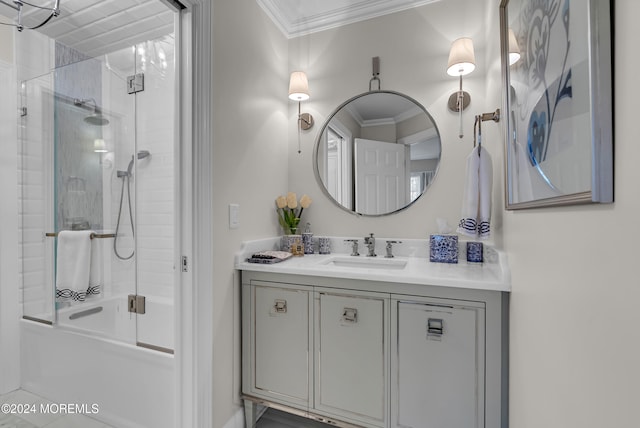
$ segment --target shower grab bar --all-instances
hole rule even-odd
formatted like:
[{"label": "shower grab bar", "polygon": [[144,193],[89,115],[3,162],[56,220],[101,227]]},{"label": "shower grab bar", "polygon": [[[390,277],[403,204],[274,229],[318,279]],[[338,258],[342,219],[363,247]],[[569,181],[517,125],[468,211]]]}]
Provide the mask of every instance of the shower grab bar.
[{"label": "shower grab bar", "polygon": [[99,307],[96,307],[74,313],[69,316],[69,320],[73,320],[91,315],[102,312],[103,308],[102,306],[97,306]]},{"label": "shower grab bar", "polygon": [[[94,238],[98,239],[109,238],[115,238],[116,234],[114,233],[93,233],[90,235],[90,239],[94,239]],[[55,232],[46,232],[45,235],[47,237],[57,237],[59,233]]]}]

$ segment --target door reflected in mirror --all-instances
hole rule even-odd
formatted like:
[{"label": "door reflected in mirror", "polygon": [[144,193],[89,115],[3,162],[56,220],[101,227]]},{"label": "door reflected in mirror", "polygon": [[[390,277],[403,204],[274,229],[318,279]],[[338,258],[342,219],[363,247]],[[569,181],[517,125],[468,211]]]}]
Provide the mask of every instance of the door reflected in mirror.
[{"label": "door reflected in mirror", "polygon": [[341,105],[331,114],[320,131],[316,142],[314,168],[319,183],[327,195],[341,208],[357,214],[374,216],[390,214],[402,210],[416,201],[427,189],[437,173],[441,154],[441,144],[439,132],[432,117],[421,104],[406,95],[391,91],[372,91],[352,98]]}]

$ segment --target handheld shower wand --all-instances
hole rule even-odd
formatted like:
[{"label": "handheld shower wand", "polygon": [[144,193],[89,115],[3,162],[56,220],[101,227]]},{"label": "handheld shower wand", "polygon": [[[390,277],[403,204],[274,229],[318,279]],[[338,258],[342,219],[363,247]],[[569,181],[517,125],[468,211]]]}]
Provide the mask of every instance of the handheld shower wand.
[{"label": "handheld shower wand", "polygon": [[[150,152],[146,150],[140,150],[142,151],[138,151],[137,155],[137,159],[140,160],[150,156]],[[130,176],[132,175],[132,170],[136,156],[136,155],[132,155],[131,160],[128,165],[126,173]]]},{"label": "handheld shower wand", "polygon": [[120,223],[123,205],[125,181],[127,185],[127,195],[129,210],[129,214],[132,236],[133,239],[135,236],[134,221],[131,203],[130,184],[130,179],[133,173],[133,167],[135,159],[143,159],[150,156],[150,152],[146,150],[140,150],[136,155],[132,155],[131,161],[129,163],[126,171],[120,170],[117,171],[117,177],[123,179],[121,189],[120,202],[113,246],[114,252],[117,258],[121,260],[129,260],[135,255],[135,248],[128,257],[120,255],[117,248],[117,243],[119,235]]}]

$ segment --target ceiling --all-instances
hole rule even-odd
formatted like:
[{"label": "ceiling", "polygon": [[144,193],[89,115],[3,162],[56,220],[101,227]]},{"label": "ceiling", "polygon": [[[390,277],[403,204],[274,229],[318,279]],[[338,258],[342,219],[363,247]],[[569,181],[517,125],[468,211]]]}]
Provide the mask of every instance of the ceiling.
[{"label": "ceiling", "polygon": [[[141,41],[152,40],[174,32],[174,13],[163,1],[155,0],[60,0],[60,15],[54,18],[42,27],[38,31],[54,39],[91,57],[97,56],[131,46]],[[49,12],[36,9],[25,5],[23,9],[23,24],[27,27],[38,25],[48,16]],[[8,6],[0,3],[0,14],[12,19],[17,16],[17,12]],[[53,0],[31,0],[34,4],[51,6]]]},{"label": "ceiling", "polygon": [[[175,13],[167,6],[172,0],[60,0],[61,14],[38,30],[48,36],[91,57],[95,57],[121,49],[142,41],[155,39],[173,32]],[[286,37],[292,38],[400,11],[442,1],[444,0],[255,0]],[[50,13],[24,5],[23,11],[23,22],[27,27],[39,25]],[[0,3],[0,14],[12,19],[16,18],[17,12],[7,5]],[[469,15],[469,10],[478,10],[476,4],[485,4],[479,0],[469,0],[464,5],[462,15]],[[472,27],[465,23],[464,16],[454,16],[457,24]],[[31,0],[41,5],[52,5],[54,0]],[[461,0],[446,0],[457,10]],[[473,11],[471,23],[476,24],[480,22],[477,13]],[[13,0],[4,0],[11,5]],[[448,21],[441,24],[448,27]]]},{"label": "ceiling", "polygon": [[343,25],[368,19],[440,1],[441,0],[334,0],[312,1],[290,0],[255,0],[263,9],[281,31],[289,38],[312,33]]}]

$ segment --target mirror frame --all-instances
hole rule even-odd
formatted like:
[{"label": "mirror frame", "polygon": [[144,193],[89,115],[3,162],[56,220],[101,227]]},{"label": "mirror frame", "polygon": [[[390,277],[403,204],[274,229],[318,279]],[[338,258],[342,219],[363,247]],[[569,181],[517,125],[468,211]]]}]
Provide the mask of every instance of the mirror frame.
[{"label": "mirror frame", "polygon": [[338,107],[334,109],[324,122],[317,135],[313,152],[313,165],[315,177],[325,196],[333,203],[341,209],[347,212],[360,217],[380,217],[395,214],[408,208],[421,198],[432,184],[433,180],[426,185],[419,196],[403,207],[393,211],[377,214],[366,214],[357,212],[354,210],[349,209],[342,205],[330,194],[321,177],[318,165],[318,155],[321,139],[324,132],[329,123],[340,110],[353,101],[370,94],[383,93],[400,96],[412,102],[417,106],[420,107],[433,124],[440,141],[440,152],[438,158],[438,164],[433,174],[434,179],[437,175],[440,168],[442,153],[442,138],[436,122],[432,116],[422,104],[413,98],[405,94],[396,91],[386,90],[370,90],[370,91],[358,94],[341,103]]},{"label": "mirror frame", "polygon": [[503,88],[503,111],[507,112],[507,120],[503,121],[505,140],[505,208],[509,210],[592,203],[613,203],[613,161],[612,76],[612,38],[609,1],[588,0],[586,5],[589,22],[584,23],[587,28],[587,37],[580,40],[571,40],[572,43],[585,44],[584,48],[588,51],[588,64],[589,114],[591,126],[591,165],[590,190],[577,193],[563,193],[558,191],[558,196],[539,198],[523,201],[517,200],[512,189],[518,185],[519,177],[512,158],[512,144],[516,143],[515,125],[516,115],[511,109],[511,92],[509,56],[509,40],[508,29],[509,25],[508,8],[509,0],[502,0],[499,7],[500,20],[501,65]]}]

